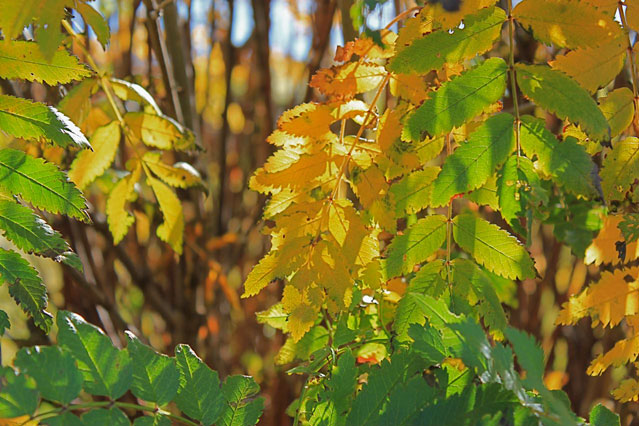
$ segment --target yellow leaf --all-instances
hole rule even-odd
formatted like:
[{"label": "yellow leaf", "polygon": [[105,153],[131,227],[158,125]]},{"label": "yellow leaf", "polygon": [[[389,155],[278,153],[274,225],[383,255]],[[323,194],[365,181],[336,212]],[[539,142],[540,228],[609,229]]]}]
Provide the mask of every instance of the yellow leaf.
[{"label": "yellow leaf", "polygon": [[639,381],[635,379],[627,379],[622,381],[619,387],[612,392],[614,398],[621,402],[626,402],[635,401],[635,402],[639,400]]},{"label": "yellow leaf", "polygon": [[388,188],[388,184],[382,172],[377,166],[374,165],[363,171],[359,168],[355,168],[350,175],[350,180],[352,188],[364,208],[368,208],[374,201],[385,194]]},{"label": "yellow leaf", "polygon": [[112,122],[97,129],[89,139],[94,151],[84,150],[80,152],[71,165],[68,175],[69,179],[75,183],[82,191],[92,182],[106,171],[113,161],[119,146],[121,135],[120,127],[117,121]]},{"label": "yellow leaf", "polygon": [[639,336],[634,336],[634,337],[617,341],[613,348],[607,352],[600,355],[591,362],[591,364],[587,370],[587,374],[595,376],[601,375],[605,370],[611,366],[620,366],[634,361],[639,355]]},{"label": "yellow leaf", "polygon": [[611,137],[616,137],[629,127],[635,114],[633,91],[626,87],[622,87],[610,92],[607,97],[600,100],[600,107],[610,126],[611,130]]},{"label": "yellow leaf", "polygon": [[139,179],[141,174],[141,165],[137,163],[131,174],[121,179],[114,187],[109,194],[106,204],[106,210],[108,225],[114,240],[114,244],[118,244],[124,238],[134,221],[134,217],[126,211],[126,205],[129,201],[133,201],[136,196],[135,189],[135,185]]},{"label": "yellow leaf", "polygon": [[307,186],[326,173],[329,162],[329,156],[325,151],[321,151],[313,155],[303,155],[296,161],[286,168],[284,163],[280,163],[279,160],[285,161],[289,162],[292,158],[286,155],[278,155],[277,159],[270,163],[269,167],[277,172],[270,173],[264,168],[258,169],[252,177],[249,184],[250,188],[262,192],[267,192],[275,188],[286,188],[284,187],[298,188]]},{"label": "yellow leaf", "polygon": [[197,171],[187,163],[180,162],[173,166],[171,166],[161,161],[161,154],[156,152],[146,152],[143,157],[144,164],[159,178],[167,184],[171,186],[180,188],[197,187],[205,187]]},{"label": "yellow leaf", "polygon": [[618,324],[628,315],[634,315],[639,313],[639,283],[637,279],[639,275],[639,267],[623,269],[618,269],[611,273],[606,271],[602,273],[601,278],[597,283],[592,284],[579,295],[571,297],[569,301],[563,304],[562,309],[557,319],[557,323],[566,325],[575,323],[580,319],[589,315],[593,320],[593,327],[600,323],[605,327],[612,327]]},{"label": "yellow leaf", "polygon": [[626,3],[626,21],[631,30],[638,31],[639,29],[639,0],[626,0],[625,5]]},{"label": "yellow leaf", "polygon": [[377,135],[377,141],[380,148],[385,154],[396,142],[400,140],[401,132],[401,127],[400,123],[401,113],[395,109],[390,109],[390,108],[385,111],[380,120]]},{"label": "yellow leaf", "polygon": [[319,70],[311,79],[310,86],[318,89],[321,93],[334,98],[349,99],[358,94],[373,90],[379,85],[387,73],[383,66],[373,64],[358,62],[349,62],[345,64]]},{"label": "yellow leaf", "polygon": [[287,328],[294,342],[299,341],[311,328],[315,322],[319,311],[319,307],[314,307],[305,302],[302,292],[291,285],[285,286],[282,301],[282,305],[285,311],[290,313],[287,324]]},{"label": "yellow leaf", "polygon": [[426,10],[425,15],[431,19],[436,23],[436,27],[440,27],[445,30],[448,30],[457,27],[460,23],[462,19],[468,15],[476,13],[480,9],[494,5],[497,0],[465,0],[460,3],[459,11],[451,12],[444,10],[440,3],[430,4]]},{"label": "yellow leaf", "polygon": [[[593,263],[597,265],[603,263],[616,265],[622,263],[615,244],[625,240],[618,226],[623,219],[623,215],[608,215],[604,219],[602,228],[597,236],[586,250],[584,263],[589,264]],[[626,243],[626,254],[625,261],[629,262],[639,257],[639,246],[637,242]]]},{"label": "yellow leaf", "polygon": [[372,59],[383,59],[391,57],[394,53],[392,47],[395,42],[397,35],[391,31],[387,30],[381,30],[381,37],[384,47],[383,47],[378,44],[371,38],[366,38],[363,34],[363,38],[358,38],[352,41],[348,41],[344,46],[338,46],[334,58],[335,62],[345,62],[350,61],[353,55],[361,56],[365,56]]},{"label": "yellow leaf", "polygon": [[282,278],[294,271],[298,267],[301,262],[302,258],[301,254],[308,243],[308,238],[298,238],[290,240],[279,250],[272,251],[262,258],[256,266],[250,272],[244,284],[245,290],[241,297],[246,298],[257,294],[271,282],[277,278]]},{"label": "yellow leaf", "polygon": [[168,243],[176,253],[181,254],[183,241],[184,221],[183,210],[180,201],[174,192],[166,185],[159,180],[147,175],[147,182],[153,190],[164,218],[164,222],[158,227],[156,233],[160,239]]},{"label": "yellow leaf", "polygon": [[621,26],[609,15],[587,3],[576,0],[524,0],[513,9],[513,16],[523,26],[532,30],[535,37],[541,41],[548,44],[552,43],[560,47],[576,48],[597,46],[613,39],[619,38],[622,34]]},{"label": "yellow leaf", "polygon": [[610,15],[614,16],[617,10],[618,4],[618,0],[582,0],[582,2],[587,3]]},{"label": "yellow leaf", "polygon": [[393,74],[390,80],[389,85],[392,96],[393,95],[407,100],[413,104],[418,105],[427,98],[427,86],[424,80],[424,77],[416,74]]},{"label": "yellow leaf", "polygon": [[606,85],[616,77],[622,69],[626,55],[626,47],[623,39],[619,38],[607,42],[595,47],[586,47],[573,50],[564,55],[559,55],[549,64],[554,68],[562,71],[572,77],[584,88],[593,93],[599,88]]},{"label": "yellow leaf", "polygon": [[193,149],[196,147],[193,133],[179,124],[174,120],[166,116],[162,116],[150,113],[140,112],[130,112],[124,115],[124,119],[128,127],[134,135],[146,145],[156,148],[166,150],[184,150]]},{"label": "yellow leaf", "polygon": [[315,138],[321,138],[326,136],[330,131],[330,126],[334,120],[330,107],[313,103],[301,104],[283,113],[278,121],[278,128],[283,131],[292,135],[299,136],[307,136]]}]

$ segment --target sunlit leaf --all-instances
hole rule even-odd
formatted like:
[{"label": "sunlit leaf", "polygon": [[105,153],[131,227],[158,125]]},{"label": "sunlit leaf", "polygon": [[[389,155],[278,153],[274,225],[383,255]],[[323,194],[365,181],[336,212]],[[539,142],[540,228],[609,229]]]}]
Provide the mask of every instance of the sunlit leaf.
[{"label": "sunlit leaf", "polygon": [[95,130],[90,139],[94,151],[85,150],[79,153],[71,165],[68,173],[69,179],[77,185],[79,189],[83,190],[98,177],[104,173],[114,160],[120,143],[121,133],[120,125],[116,120]]}]

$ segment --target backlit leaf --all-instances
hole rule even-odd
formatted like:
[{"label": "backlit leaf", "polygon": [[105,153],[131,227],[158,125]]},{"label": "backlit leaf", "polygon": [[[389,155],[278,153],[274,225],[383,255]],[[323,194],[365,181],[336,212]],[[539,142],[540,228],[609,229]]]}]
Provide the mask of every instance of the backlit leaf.
[{"label": "backlit leaf", "polygon": [[186,163],[178,163],[173,166],[167,164],[161,160],[161,154],[156,152],[146,152],[143,157],[144,164],[160,179],[168,185],[179,188],[198,187],[204,188],[204,184],[196,170],[191,166]]},{"label": "backlit leaf", "polygon": [[513,9],[513,16],[523,26],[532,30],[535,37],[546,44],[552,43],[560,47],[576,48],[581,47],[596,46],[620,36],[622,32],[621,27],[614,21],[613,17],[604,13],[586,2],[577,0],[524,0]]},{"label": "backlit leaf", "polygon": [[130,355],[132,368],[132,376],[131,391],[136,397],[149,402],[153,402],[160,406],[164,405],[171,401],[177,393],[180,382],[179,379],[180,375],[174,359],[162,354],[159,354],[149,347],[141,343],[133,333],[127,332],[128,341],[127,349]]},{"label": "backlit leaf", "polygon": [[637,241],[626,243],[624,257],[620,256],[620,252],[617,249],[617,242],[624,242],[624,237],[619,227],[620,222],[624,219],[624,215],[607,215],[604,219],[602,228],[597,236],[586,250],[584,262],[588,264],[594,263],[595,265],[599,265],[603,263],[615,265],[631,261],[635,259],[639,258],[639,244]]},{"label": "backlit leaf", "polygon": [[599,88],[606,85],[616,77],[623,67],[627,48],[622,38],[612,40],[597,47],[589,47],[577,49],[569,52],[563,55],[556,56],[555,60],[549,63],[552,67],[565,73],[579,83],[580,85],[591,93],[595,92]]},{"label": "backlit leaf", "polygon": [[256,424],[264,408],[264,398],[260,397],[252,399],[259,391],[259,387],[252,377],[235,375],[237,376],[229,376],[225,381],[222,387],[222,392],[226,401],[226,405],[223,409],[221,416],[217,424],[223,426],[248,426]]},{"label": "backlit leaf", "polygon": [[24,99],[6,95],[0,95],[0,129],[13,137],[27,139],[52,142],[62,147],[73,146],[84,148],[90,147],[89,143],[78,127],[63,114],[54,108]]},{"label": "backlit leaf", "polygon": [[407,229],[403,235],[396,236],[388,247],[386,263],[388,278],[411,272],[415,265],[424,261],[438,249],[439,249],[446,239],[446,217],[442,215],[433,215],[421,219]]},{"label": "backlit leaf", "polygon": [[616,137],[630,126],[635,112],[633,91],[626,87],[621,87],[608,93],[608,96],[600,100],[600,107],[610,126],[611,130],[611,137]]},{"label": "backlit leaf", "polygon": [[66,263],[75,268],[79,263],[81,271],[81,264],[79,259],[76,254],[72,252],[68,244],[57,231],[53,230],[50,226],[29,208],[8,200],[0,200],[0,227],[4,232],[4,236],[11,241],[20,249],[28,253],[34,253],[43,256],[52,258],[57,261]]},{"label": "backlit leaf", "polygon": [[389,193],[392,194],[398,216],[415,213],[422,210],[430,205],[430,199],[432,195],[433,183],[440,170],[438,167],[427,167],[422,170],[410,173],[394,184],[390,186]]},{"label": "backlit leaf", "polygon": [[309,85],[316,88],[322,93],[328,96],[343,98],[351,98],[357,94],[373,90],[380,84],[386,74],[385,67],[373,64],[357,62],[349,62],[342,65],[337,65],[330,68],[319,70],[312,78]]},{"label": "backlit leaf", "polygon": [[619,201],[623,200],[639,174],[639,138],[633,137],[628,137],[614,143],[613,148],[606,156],[603,161],[601,173],[602,187],[606,201]]},{"label": "backlit leaf", "polygon": [[514,117],[509,114],[500,114],[491,117],[482,124],[475,132],[470,135],[468,142],[461,144],[451,155],[447,157],[440,173],[433,183],[433,192],[431,198],[431,203],[434,208],[447,204],[453,196],[473,190],[483,185],[487,180],[508,157],[515,148],[514,125]]},{"label": "backlit leaf", "polygon": [[141,112],[129,112],[124,115],[124,119],[128,127],[136,137],[148,146],[164,150],[187,150],[195,148],[195,139],[193,133],[174,120],[166,116],[162,116],[151,113]]},{"label": "backlit leaf", "polygon": [[71,165],[68,173],[69,179],[77,185],[79,189],[83,190],[98,177],[104,173],[114,160],[119,146],[121,135],[120,125],[116,120],[95,130],[90,139],[94,151],[85,150],[80,152]]},{"label": "backlit leaf", "polygon": [[110,31],[108,23],[104,17],[95,9],[91,6],[83,2],[76,2],[74,8],[79,12],[86,23],[89,24],[95,33],[103,49],[106,49],[110,39]]},{"label": "backlit leaf", "polygon": [[7,79],[21,79],[30,81],[43,82],[49,85],[64,84],[74,80],[80,80],[91,75],[88,69],[79,62],[77,58],[71,55],[64,49],[57,50],[50,61],[46,59],[35,42],[23,41],[5,41],[0,42],[0,77]]},{"label": "backlit leaf", "polygon": [[452,34],[445,30],[438,30],[417,39],[408,46],[403,48],[389,63],[388,67],[390,71],[397,73],[414,73],[425,74],[432,70],[440,69],[444,64],[452,64],[469,59],[492,48],[495,41],[500,35],[501,27],[506,17],[505,11],[497,6],[480,10],[477,14],[464,18],[464,29],[455,29]]},{"label": "backlit leaf", "polygon": [[136,198],[135,185],[139,180],[141,173],[141,166],[138,164],[132,172],[118,181],[109,194],[106,204],[107,221],[115,244],[117,244],[124,238],[135,219],[126,209],[126,204]]},{"label": "backlit leaf", "polygon": [[555,114],[560,118],[569,120],[578,125],[590,136],[599,140],[610,138],[610,129],[605,117],[595,102],[586,91],[579,86],[575,81],[561,72],[542,65],[532,65],[516,64],[517,82],[523,94],[541,107]]},{"label": "backlit leaf", "polygon": [[9,293],[20,306],[27,313],[33,318],[36,325],[48,333],[52,324],[52,316],[45,309],[47,305],[47,290],[37,272],[31,265],[16,252],[0,249],[0,279],[9,285]]},{"label": "backlit leaf", "polygon": [[164,219],[164,221],[157,229],[157,234],[160,239],[168,243],[176,253],[181,254],[182,249],[184,226],[184,216],[181,202],[173,190],[159,180],[147,175],[147,181],[153,190],[157,200]]},{"label": "backlit leaf", "polygon": [[425,131],[432,136],[436,136],[447,132],[478,115],[502,97],[506,85],[507,65],[502,58],[490,58],[480,65],[473,68],[444,84],[412,114],[408,118],[405,125],[405,129],[413,141],[421,140],[421,134]]},{"label": "backlit leaf", "polygon": [[506,278],[516,279],[533,278],[536,274],[533,262],[525,248],[513,237],[505,231],[481,218],[468,214],[463,214],[455,217],[453,221],[453,235],[455,240],[460,247],[472,255],[476,260],[490,271]]},{"label": "backlit leaf", "polygon": [[117,349],[108,337],[97,327],[88,323],[79,315],[65,311],[58,311],[56,322],[59,330],[58,339],[60,345],[65,349],[71,352],[73,356],[77,361],[84,378],[84,389],[91,394],[107,396],[114,399],[119,398],[128,390],[132,380],[130,359],[127,351]]}]

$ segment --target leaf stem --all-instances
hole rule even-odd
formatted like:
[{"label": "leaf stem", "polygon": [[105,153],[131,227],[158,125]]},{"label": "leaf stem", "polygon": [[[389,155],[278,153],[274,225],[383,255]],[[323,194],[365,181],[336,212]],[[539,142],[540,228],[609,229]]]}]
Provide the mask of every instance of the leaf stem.
[{"label": "leaf stem", "polygon": [[123,402],[113,401],[93,401],[76,404],[72,404],[65,406],[61,406],[55,409],[33,415],[23,424],[36,420],[41,420],[53,417],[68,411],[85,410],[85,409],[114,407],[149,412],[156,414],[160,414],[187,425],[192,426],[198,426],[199,424],[181,416],[173,414],[163,410],[149,406]]},{"label": "leaf stem", "polygon": [[630,34],[625,11],[623,7],[625,3],[619,0],[618,5],[618,10],[627,41],[627,52],[630,65],[632,80],[632,86],[634,98],[634,104],[635,110],[633,122],[636,133],[639,128],[638,117],[639,97],[637,83],[637,71],[635,61],[635,57],[632,44],[631,43]]},{"label": "leaf stem", "polygon": [[[451,264],[452,238],[452,228],[453,202],[453,198],[451,198],[448,203],[447,214],[447,219],[446,226],[447,224],[446,237],[446,275],[447,285],[449,289],[451,306],[453,303],[453,288]],[[446,134],[446,140],[447,158],[452,154],[452,150],[450,138],[451,138],[451,133]]]},{"label": "leaf stem", "polygon": [[512,15],[512,0],[507,0],[507,5],[509,41],[509,69],[511,88],[511,94],[515,116],[515,127],[514,127],[517,151],[517,164],[519,167],[519,159],[521,155],[520,130],[520,124],[521,124],[518,100],[516,77],[515,62],[514,58],[515,54],[515,27],[514,18]]}]

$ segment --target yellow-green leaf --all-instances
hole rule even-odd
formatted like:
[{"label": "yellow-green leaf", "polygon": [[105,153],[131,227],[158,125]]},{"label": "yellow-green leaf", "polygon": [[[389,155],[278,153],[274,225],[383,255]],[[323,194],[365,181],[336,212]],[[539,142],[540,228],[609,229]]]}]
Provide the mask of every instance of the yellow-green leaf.
[{"label": "yellow-green leaf", "polygon": [[93,151],[85,150],[79,153],[71,165],[68,175],[70,179],[82,190],[84,189],[98,177],[104,173],[114,160],[120,141],[121,134],[119,122],[113,120],[112,122],[95,130],[90,139]]},{"label": "yellow-green leaf", "polygon": [[626,87],[621,87],[609,93],[608,96],[600,100],[600,107],[610,126],[611,130],[611,137],[616,137],[629,127],[635,114],[634,99],[633,91]]},{"label": "yellow-green leaf", "polygon": [[484,266],[490,271],[506,278],[514,279],[533,278],[536,274],[533,262],[529,254],[521,244],[512,236],[505,231],[481,218],[468,214],[463,214],[455,217],[453,221],[453,236],[458,245],[474,257],[476,261]]},{"label": "yellow-green leaf", "polygon": [[160,179],[170,186],[181,188],[194,187],[205,187],[198,173],[193,167],[186,163],[182,162],[177,163],[173,166],[168,165],[161,160],[161,154],[156,152],[148,152],[143,155],[143,160],[146,166]]},{"label": "yellow-green leaf", "polygon": [[80,80],[91,75],[90,71],[73,56],[63,49],[57,50],[49,62],[42,53],[35,42],[23,41],[6,41],[0,41],[0,77],[7,79],[22,79],[30,81],[43,82],[50,85],[65,84],[74,80]]},{"label": "yellow-green leaf", "polygon": [[629,137],[615,143],[611,152],[610,151],[603,161],[603,168],[601,172],[602,187],[606,201],[620,201],[624,199],[626,194],[639,174],[639,139],[635,137]]},{"label": "yellow-green leaf", "polygon": [[165,150],[186,150],[195,148],[195,142],[193,133],[169,117],[143,112],[131,112],[124,115],[124,119],[128,126],[136,137],[140,139],[145,145]]},{"label": "yellow-green leaf", "polygon": [[599,88],[606,85],[616,77],[622,69],[626,55],[626,45],[622,38],[615,39],[596,47],[590,47],[582,48],[571,51],[566,54],[557,56],[554,61],[549,63],[552,67],[565,73],[574,79],[584,88],[593,94]]},{"label": "yellow-green leaf", "polygon": [[182,206],[179,199],[172,189],[157,179],[147,175],[147,181],[153,190],[164,218],[164,222],[158,227],[156,232],[159,238],[169,244],[176,253],[181,254],[182,250],[184,225],[184,218]]},{"label": "yellow-green leaf", "polygon": [[620,26],[614,21],[613,17],[585,2],[577,0],[524,0],[514,8],[513,15],[518,22],[526,28],[530,28],[536,38],[547,44],[553,43],[559,47],[565,47],[574,48],[592,46],[596,46],[618,37],[623,33]]}]

